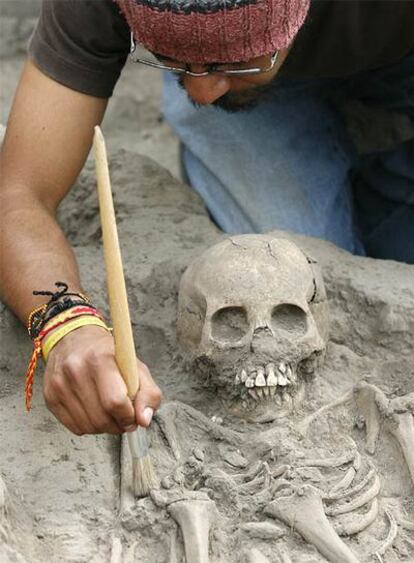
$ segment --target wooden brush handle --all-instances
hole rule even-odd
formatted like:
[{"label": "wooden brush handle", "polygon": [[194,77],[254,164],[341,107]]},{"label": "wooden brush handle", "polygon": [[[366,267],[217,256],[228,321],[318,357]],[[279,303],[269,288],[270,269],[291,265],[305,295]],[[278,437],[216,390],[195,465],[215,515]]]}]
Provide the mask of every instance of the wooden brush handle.
[{"label": "wooden brush handle", "polygon": [[96,126],[93,144],[95,159],[98,193],[107,279],[107,284],[115,345],[115,356],[118,367],[127,387],[129,398],[134,399],[139,387],[139,379],[134,342],[129,311],[126,288],[112,196],[108,164],[104,138],[100,127]]}]

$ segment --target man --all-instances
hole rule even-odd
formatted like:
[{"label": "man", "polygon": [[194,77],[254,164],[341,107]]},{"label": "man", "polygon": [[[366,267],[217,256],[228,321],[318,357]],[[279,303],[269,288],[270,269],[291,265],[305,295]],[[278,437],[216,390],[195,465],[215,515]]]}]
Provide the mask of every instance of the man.
[{"label": "man", "polygon": [[[3,299],[25,324],[34,308],[45,303],[46,296],[33,296],[33,290],[53,290],[57,280],[65,281],[71,292],[78,293],[82,288],[74,255],[55,220],[56,208],[76,179],[90,148],[93,126],[102,120],[107,102],[131,47],[137,62],[174,70],[166,79],[163,110],[183,142],[183,164],[190,183],[202,195],[215,221],[227,232],[264,231],[278,227],[328,239],[353,252],[414,262],[414,173],[413,140],[409,136],[386,151],[359,159],[347,134],[338,105],[342,98],[357,97],[369,103],[404,114],[411,121],[414,115],[414,3],[410,1],[315,1],[310,6],[308,0],[171,1],[157,0],[63,0],[44,2],[41,17],[29,49],[29,57],[18,87],[1,155],[2,177],[1,205],[3,225],[1,283]],[[75,434],[106,432],[117,433],[134,429],[137,424],[147,426],[160,402],[160,392],[145,365],[138,360],[142,385],[133,407],[130,403],[114,360],[112,336],[102,327],[88,324],[63,336],[51,351],[46,364],[44,387],[45,402],[58,419]],[[53,324],[53,306],[66,298],[54,296],[38,313],[42,332],[59,330]],[[141,42],[150,51],[146,56],[136,56],[135,42]]]}]

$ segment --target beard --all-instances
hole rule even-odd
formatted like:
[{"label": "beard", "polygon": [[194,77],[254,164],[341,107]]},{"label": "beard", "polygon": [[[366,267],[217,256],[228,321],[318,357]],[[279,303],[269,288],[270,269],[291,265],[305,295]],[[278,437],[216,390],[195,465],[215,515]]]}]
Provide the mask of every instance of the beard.
[{"label": "beard", "polygon": [[[275,83],[275,78],[266,84],[254,86],[240,92],[228,92],[210,104],[209,105],[218,109],[231,113],[235,113],[243,111],[248,111],[254,109],[260,103],[268,99],[270,94],[274,91]],[[184,77],[179,75],[178,80],[179,87],[185,91],[186,91],[184,84]],[[204,106],[200,104],[188,96],[189,99],[196,109]]]}]

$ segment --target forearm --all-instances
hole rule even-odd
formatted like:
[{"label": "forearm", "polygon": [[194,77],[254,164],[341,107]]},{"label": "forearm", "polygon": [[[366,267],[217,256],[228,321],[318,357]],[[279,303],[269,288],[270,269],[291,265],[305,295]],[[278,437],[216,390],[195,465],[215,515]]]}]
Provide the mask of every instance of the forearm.
[{"label": "forearm", "polygon": [[79,271],[73,251],[58,225],[52,212],[32,195],[16,189],[12,196],[2,195],[1,200],[2,215],[1,228],[0,271],[0,288],[1,298],[23,323],[26,323],[29,314],[33,308],[45,302],[45,297],[32,295],[33,290],[56,290],[54,285],[56,281],[63,281],[67,283],[72,291],[80,291]]},{"label": "forearm", "polygon": [[55,281],[65,281],[73,291],[80,290],[78,271],[74,255],[55,220],[55,211],[74,183],[84,163],[90,148],[95,124],[101,123],[107,100],[84,95],[55,82],[46,76],[29,61],[25,66],[15,97],[0,155],[0,221],[1,225],[0,270],[0,296],[23,322],[27,322],[28,315],[33,308],[45,302],[45,298],[32,296],[33,290],[55,290]]}]

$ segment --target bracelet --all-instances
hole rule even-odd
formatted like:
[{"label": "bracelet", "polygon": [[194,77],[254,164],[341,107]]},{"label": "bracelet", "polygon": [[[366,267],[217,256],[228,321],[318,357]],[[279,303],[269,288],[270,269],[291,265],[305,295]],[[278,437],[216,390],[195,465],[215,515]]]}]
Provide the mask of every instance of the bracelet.
[{"label": "bracelet", "polygon": [[[34,378],[38,360],[42,352],[42,341],[51,331],[70,322],[80,317],[87,320],[84,324],[98,324],[94,321],[101,323],[100,325],[108,329],[100,313],[92,306],[85,306],[83,303],[82,306],[72,308],[57,315],[44,324],[42,329],[33,340],[33,350],[25,376],[25,394],[26,410],[30,412],[31,406],[31,401],[33,393],[33,388]],[[47,353],[50,353],[50,347]],[[58,342],[56,341],[54,345]]]},{"label": "bracelet", "polygon": [[103,320],[102,316],[94,307],[86,306],[83,304],[80,306],[76,306],[69,309],[58,314],[51,319],[47,321],[42,330],[38,335],[42,340],[50,330],[50,327],[53,323],[53,328],[55,328],[66,321],[80,316],[90,315],[95,316]]},{"label": "bracelet", "polygon": [[49,291],[33,291],[33,295],[40,295],[51,296],[48,302],[36,308],[29,314],[28,321],[28,329],[29,335],[33,340],[38,337],[45,324],[55,316],[60,313],[73,307],[80,305],[86,305],[95,309],[88,297],[82,293],[74,292],[68,292],[68,284],[61,282],[55,282],[56,288],[62,288],[55,292]]},{"label": "bracelet", "polygon": [[42,342],[42,351],[44,360],[46,361],[51,351],[62,338],[71,332],[83,326],[90,325],[99,326],[109,331],[110,331],[104,321],[99,318],[91,316],[83,316],[71,320],[67,322]]}]

